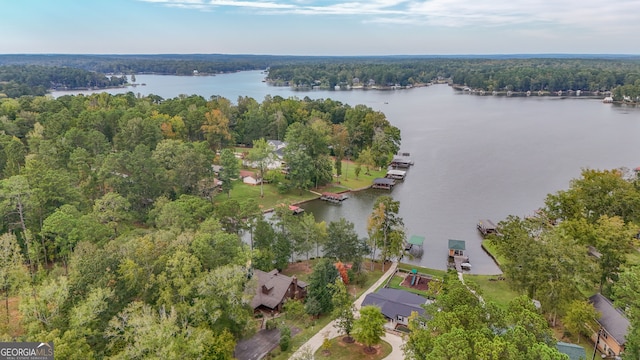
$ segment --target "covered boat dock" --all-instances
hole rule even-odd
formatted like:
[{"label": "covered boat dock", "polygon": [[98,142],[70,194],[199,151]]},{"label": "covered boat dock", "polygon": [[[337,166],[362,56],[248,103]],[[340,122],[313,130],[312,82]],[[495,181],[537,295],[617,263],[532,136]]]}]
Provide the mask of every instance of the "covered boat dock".
[{"label": "covered boat dock", "polygon": [[405,179],[407,171],[400,170],[392,169],[393,170],[388,170],[388,171],[385,177],[390,179],[399,180],[401,181]]},{"label": "covered boat dock", "polygon": [[449,266],[454,267],[457,272],[462,272],[463,268],[470,268],[469,257],[465,255],[466,246],[466,242],[462,240],[458,240],[448,239],[449,257]]},{"label": "covered boat dock", "polygon": [[417,235],[412,235],[409,239],[409,240],[405,242],[405,251],[409,251],[409,253],[413,256],[417,257],[421,257],[423,253],[423,245],[426,237]]},{"label": "covered boat dock", "polygon": [[372,188],[376,189],[380,189],[391,190],[395,184],[395,180],[386,178],[377,178],[373,180],[373,183]]},{"label": "covered boat dock", "polygon": [[497,234],[497,227],[491,220],[487,219],[480,219],[477,225],[478,230],[480,231],[483,236],[486,236],[490,234]]},{"label": "covered boat dock", "polygon": [[320,200],[338,204],[347,199],[348,199],[348,195],[343,193],[335,193],[325,192],[321,194]]}]

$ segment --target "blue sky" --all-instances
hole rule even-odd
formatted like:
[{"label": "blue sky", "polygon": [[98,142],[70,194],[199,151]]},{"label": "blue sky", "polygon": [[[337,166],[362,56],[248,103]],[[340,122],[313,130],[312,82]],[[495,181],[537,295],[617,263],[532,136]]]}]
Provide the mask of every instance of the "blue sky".
[{"label": "blue sky", "polygon": [[365,55],[567,53],[612,54],[640,54],[636,38],[640,32],[640,0],[630,0],[344,0],[21,0],[0,0],[0,53],[142,54],[177,53],[267,54],[288,55]]}]

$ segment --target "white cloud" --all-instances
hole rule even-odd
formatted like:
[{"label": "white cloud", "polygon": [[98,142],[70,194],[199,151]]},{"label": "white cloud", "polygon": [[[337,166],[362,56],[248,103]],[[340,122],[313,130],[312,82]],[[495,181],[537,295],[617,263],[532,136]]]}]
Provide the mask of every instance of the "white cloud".
[{"label": "white cloud", "polygon": [[381,0],[359,1],[305,0],[273,0],[269,1],[229,0],[139,0],[167,6],[207,10],[230,8],[253,10],[260,14],[288,14],[344,16],[359,16],[363,22],[371,22],[397,24],[416,24],[447,27],[484,26],[488,27],[521,25],[538,26],[566,26],[586,28],[623,27],[629,29],[638,29],[637,15],[640,11],[640,0],[619,0],[612,2],[597,0],[491,0],[487,1],[467,0]]}]

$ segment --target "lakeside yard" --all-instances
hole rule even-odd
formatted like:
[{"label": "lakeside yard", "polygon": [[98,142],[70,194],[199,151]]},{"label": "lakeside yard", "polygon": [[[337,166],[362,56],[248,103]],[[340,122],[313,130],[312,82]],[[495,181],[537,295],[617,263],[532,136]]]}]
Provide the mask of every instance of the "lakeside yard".
[{"label": "lakeside yard", "polygon": [[[342,160],[342,165],[343,175],[338,179],[334,174],[334,182],[321,187],[313,187],[307,190],[289,189],[286,193],[281,193],[278,188],[277,184],[263,184],[264,197],[260,197],[260,185],[251,185],[243,183],[241,179],[235,181],[229,197],[224,193],[219,193],[214,196],[213,202],[224,202],[229,198],[240,202],[250,199],[255,199],[262,211],[268,211],[279,205],[284,204],[289,205],[298,204],[313,200],[318,198],[322,192],[332,192],[336,193],[348,191],[355,191],[368,188],[372,185],[374,178],[384,177],[386,174],[386,169],[377,170],[372,168],[369,172],[364,165],[358,177],[356,177],[355,170],[356,166],[353,161]],[[248,170],[255,171],[255,169],[249,169],[243,168],[243,170]]]}]

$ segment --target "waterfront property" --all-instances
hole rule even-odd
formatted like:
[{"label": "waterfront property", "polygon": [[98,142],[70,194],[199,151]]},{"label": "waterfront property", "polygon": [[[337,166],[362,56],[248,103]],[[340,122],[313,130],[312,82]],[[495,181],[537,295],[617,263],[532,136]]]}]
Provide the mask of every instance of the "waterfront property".
[{"label": "waterfront property", "polygon": [[471,265],[469,262],[469,257],[465,254],[466,246],[466,242],[462,240],[457,240],[449,239],[448,242],[449,253],[448,256],[448,267],[454,267],[459,273],[464,269],[470,269]]},{"label": "waterfront property", "polygon": [[403,158],[394,158],[390,164],[391,167],[396,168],[409,168],[413,163],[414,162],[409,159]]},{"label": "waterfront property", "polygon": [[600,326],[598,330],[591,335],[591,339],[596,345],[600,352],[611,357],[619,356],[624,349],[626,338],[630,325],[629,321],[621,310],[615,307],[609,299],[599,293],[590,297],[589,300],[601,315],[597,321]]},{"label": "waterfront property", "polygon": [[372,188],[376,189],[380,189],[391,190],[395,184],[395,180],[386,178],[377,178],[373,180],[373,183]]},{"label": "waterfront property", "polygon": [[417,312],[420,316],[425,316],[425,311],[422,305],[427,304],[429,300],[423,297],[404,290],[388,288],[380,288],[377,292],[368,294],[362,302],[362,306],[370,305],[374,305],[380,308],[382,313],[388,321],[388,326],[394,328],[399,325],[408,325],[408,319],[412,312]]},{"label": "waterfront property", "polygon": [[284,303],[287,299],[302,299],[306,298],[307,286],[305,282],[297,280],[295,276],[290,277],[282,274],[276,269],[269,272],[265,272],[254,268],[253,273],[253,277],[257,279],[257,285],[255,295],[252,300],[252,308],[257,312],[259,311],[280,312]]},{"label": "waterfront property", "polygon": [[406,175],[406,171],[393,169],[388,171],[385,177],[387,178],[396,180],[401,181],[405,179]]},{"label": "waterfront property", "polygon": [[321,194],[320,200],[326,201],[330,203],[340,204],[344,200],[348,199],[348,195],[343,193],[337,194],[339,193],[335,193],[325,192]]},{"label": "waterfront property", "polygon": [[490,234],[497,234],[497,227],[491,220],[487,219],[480,219],[477,225],[478,230],[480,231],[483,236],[486,236]]}]

